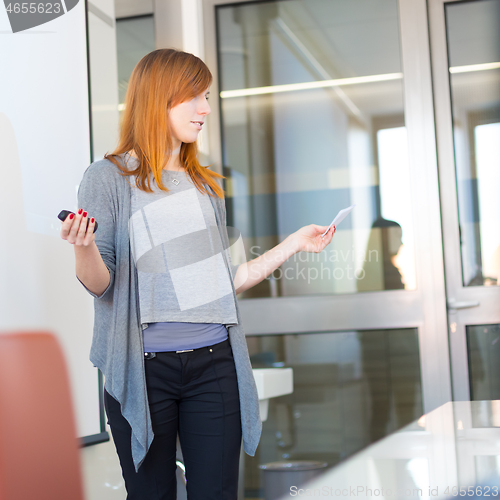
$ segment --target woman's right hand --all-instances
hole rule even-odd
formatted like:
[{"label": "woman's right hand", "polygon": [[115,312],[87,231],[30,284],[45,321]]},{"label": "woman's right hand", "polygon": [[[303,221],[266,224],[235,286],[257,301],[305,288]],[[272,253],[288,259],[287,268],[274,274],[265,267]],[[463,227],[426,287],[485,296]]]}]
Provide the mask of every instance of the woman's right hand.
[{"label": "woman's right hand", "polygon": [[76,246],[87,247],[93,243],[95,239],[94,232],[95,222],[95,218],[90,218],[87,229],[88,213],[82,209],[79,209],[76,214],[71,214],[63,221],[60,234],[61,238]]}]

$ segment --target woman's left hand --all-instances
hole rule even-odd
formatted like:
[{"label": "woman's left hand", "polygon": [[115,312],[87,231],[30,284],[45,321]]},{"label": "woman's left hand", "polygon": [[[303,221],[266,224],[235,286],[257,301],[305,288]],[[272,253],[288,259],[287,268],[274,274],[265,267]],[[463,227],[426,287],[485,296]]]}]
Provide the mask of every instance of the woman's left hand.
[{"label": "woman's left hand", "polygon": [[323,238],[321,236],[327,228],[329,226],[322,226],[312,224],[303,227],[290,236],[295,240],[297,251],[302,251],[318,253],[322,251],[331,241],[336,231],[335,225],[334,227],[333,225]]}]

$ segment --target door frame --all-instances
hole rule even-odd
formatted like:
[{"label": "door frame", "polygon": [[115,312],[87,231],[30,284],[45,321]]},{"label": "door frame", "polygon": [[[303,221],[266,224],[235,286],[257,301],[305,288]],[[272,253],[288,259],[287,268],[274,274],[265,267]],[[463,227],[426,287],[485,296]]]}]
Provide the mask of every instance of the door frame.
[{"label": "door frame", "polygon": [[470,385],[466,333],[466,325],[496,324],[500,322],[500,286],[483,286],[463,287],[460,243],[458,203],[451,99],[445,16],[445,5],[449,3],[470,2],[470,0],[428,0],[433,80],[433,88],[435,99],[436,136],[439,168],[441,205],[443,227],[445,275],[448,300],[447,304],[450,329],[450,348],[453,394],[454,400],[470,400]]}]

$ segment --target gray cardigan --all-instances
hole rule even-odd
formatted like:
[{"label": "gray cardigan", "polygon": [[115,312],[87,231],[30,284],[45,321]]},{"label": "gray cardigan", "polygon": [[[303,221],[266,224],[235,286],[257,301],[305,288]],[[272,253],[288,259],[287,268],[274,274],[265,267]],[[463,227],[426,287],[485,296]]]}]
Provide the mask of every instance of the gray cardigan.
[{"label": "gray cardigan", "polygon": [[[137,471],[143,461],[154,437],[149,410],[146,388],[142,333],[139,315],[137,273],[130,249],[128,224],[131,214],[131,188],[127,177],[120,175],[117,167],[110,160],[104,159],[91,164],[85,172],[78,191],[78,205],[95,218],[99,225],[95,235],[96,244],[111,277],[109,287],[99,296],[87,290],[94,298],[95,320],[90,360],[105,375],[105,388],[121,405],[122,413],[132,427],[132,457]],[[259,412],[258,397],[244,332],[242,328],[235,290],[232,284],[238,324],[227,327],[236,367],[240,401],[243,444],[246,453],[253,456],[259,443],[262,427]],[[210,196],[224,248],[229,248],[224,199]],[[232,267],[224,251],[223,256],[229,273]]]}]

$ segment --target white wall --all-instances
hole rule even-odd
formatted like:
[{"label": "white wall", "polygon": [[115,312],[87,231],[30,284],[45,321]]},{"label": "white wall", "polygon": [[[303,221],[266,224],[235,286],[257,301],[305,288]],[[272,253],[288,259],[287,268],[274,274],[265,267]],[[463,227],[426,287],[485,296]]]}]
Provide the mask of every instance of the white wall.
[{"label": "white wall", "polygon": [[86,42],[84,2],[80,2],[64,15],[28,30],[12,34],[5,7],[0,7],[0,141],[2,176],[0,187],[0,210],[3,215],[0,242],[0,331],[29,330],[49,330],[58,336],[66,355],[77,418],[77,429],[80,436],[99,433],[99,420],[97,390],[97,372],[88,360],[92,330],[92,300],[75,278],[73,249],[59,237],[60,223],[56,217],[61,209],[76,209],[76,191],[84,170],[90,163]]},{"label": "white wall", "polygon": [[[75,210],[77,188],[85,170],[91,162],[85,10],[85,2],[81,1],[75,7],[58,18],[25,31],[13,33],[4,6],[0,7],[0,140],[2,180],[0,184],[0,210],[2,214],[0,245],[0,331],[29,330],[47,330],[56,334],[62,345],[68,366],[79,436],[100,433],[97,371],[88,360],[93,328],[93,300],[75,278],[73,248],[59,237],[60,223],[56,217],[61,209]],[[113,0],[89,2],[89,28],[90,36],[94,157],[98,159],[115,146],[118,138],[118,102],[115,21]],[[82,463],[87,498],[122,499],[126,496],[113,442],[82,449]]]}]

